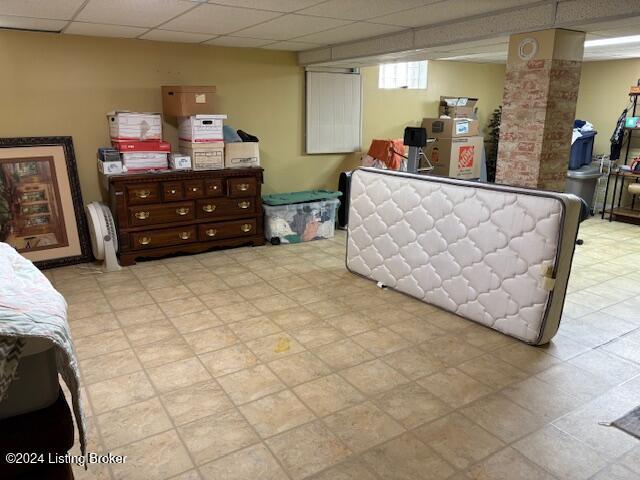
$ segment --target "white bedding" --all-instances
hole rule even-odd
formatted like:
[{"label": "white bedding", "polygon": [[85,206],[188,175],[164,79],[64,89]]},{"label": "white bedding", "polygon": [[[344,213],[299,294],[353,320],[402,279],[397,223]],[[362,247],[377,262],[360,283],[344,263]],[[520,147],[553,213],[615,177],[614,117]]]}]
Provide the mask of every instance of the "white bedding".
[{"label": "white bedding", "polygon": [[556,332],[559,324],[578,226],[580,202],[576,196],[510,187],[360,168],[352,174],[346,263],[349,270],[424,301],[532,344],[545,344]]}]

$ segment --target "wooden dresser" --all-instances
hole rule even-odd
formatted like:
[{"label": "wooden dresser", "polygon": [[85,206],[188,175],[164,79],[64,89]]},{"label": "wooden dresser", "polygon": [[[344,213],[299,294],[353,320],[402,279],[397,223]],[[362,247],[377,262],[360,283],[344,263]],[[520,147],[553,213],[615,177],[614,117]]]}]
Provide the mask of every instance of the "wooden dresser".
[{"label": "wooden dresser", "polygon": [[263,245],[265,241],[263,233],[263,213],[261,199],[261,187],[264,171],[260,168],[241,168],[195,172],[191,171],[173,171],[165,173],[152,173],[113,175],[108,177],[110,205],[117,227],[120,263],[125,266],[134,264],[136,258],[163,256],[178,253],[196,253],[219,247],[231,247],[245,245]]}]

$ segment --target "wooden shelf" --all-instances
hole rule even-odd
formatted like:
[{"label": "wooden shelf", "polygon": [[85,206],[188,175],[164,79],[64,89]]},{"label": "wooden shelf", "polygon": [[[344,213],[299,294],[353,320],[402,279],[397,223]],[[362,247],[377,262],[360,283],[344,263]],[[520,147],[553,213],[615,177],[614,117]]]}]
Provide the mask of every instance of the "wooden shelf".
[{"label": "wooden shelf", "polygon": [[615,207],[612,212],[613,219],[616,220],[620,219],[624,221],[623,219],[629,220],[633,223],[640,223],[640,210],[630,209],[632,208],[619,207]]}]

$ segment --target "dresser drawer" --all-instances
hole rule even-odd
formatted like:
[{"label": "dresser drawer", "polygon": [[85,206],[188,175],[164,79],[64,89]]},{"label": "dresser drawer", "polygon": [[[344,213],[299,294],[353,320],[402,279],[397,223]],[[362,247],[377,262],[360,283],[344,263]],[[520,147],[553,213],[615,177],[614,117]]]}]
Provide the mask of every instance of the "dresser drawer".
[{"label": "dresser drawer", "polygon": [[205,193],[204,184],[202,180],[192,180],[184,182],[185,197],[189,199],[200,198],[204,197]]},{"label": "dresser drawer", "polygon": [[166,201],[178,201],[184,199],[184,193],[183,186],[182,182],[162,182],[163,200]]},{"label": "dresser drawer", "polygon": [[141,232],[131,233],[131,248],[136,250],[192,243],[198,241],[197,234],[197,229],[194,224],[189,226],[158,230],[152,230]]},{"label": "dresser drawer", "polygon": [[223,179],[205,179],[205,197],[211,197],[222,196],[224,195],[223,186]]},{"label": "dresser drawer", "polygon": [[228,216],[250,214],[255,212],[255,198],[237,198],[233,199],[227,198],[217,198],[212,199],[196,200],[196,218],[203,218],[223,217]]},{"label": "dresser drawer", "polygon": [[132,207],[129,208],[129,224],[133,226],[150,225],[175,222],[180,221],[191,220],[195,218],[194,207],[194,202],[175,202],[177,203],[155,205]]},{"label": "dresser drawer", "polygon": [[155,203],[160,202],[159,187],[158,183],[149,183],[147,184],[143,184],[127,185],[126,188],[128,200],[128,203],[132,205]]},{"label": "dresser drawer", "polygon": [[228,196],[232,197],[236,197],[249,196],[256,195],[257,187],[257,182],[255,177],[242,177],[238,178],[231,178],[227,180],[227,188]]},{"label": "dresser drawer", "polygon": [[212,223],[199,225],[199,229],[198,236],[200,241],[206,241],[220,239],[232,238],[255,235],[256,229],[256,218],[237,221]]}]

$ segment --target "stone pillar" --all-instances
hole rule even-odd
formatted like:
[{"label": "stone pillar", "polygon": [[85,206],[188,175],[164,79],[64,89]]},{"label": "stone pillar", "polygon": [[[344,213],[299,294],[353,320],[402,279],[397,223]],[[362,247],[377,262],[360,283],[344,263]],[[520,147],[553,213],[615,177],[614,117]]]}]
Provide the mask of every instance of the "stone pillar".
[{"label": "stone pillar", "polygon": [[510,36],[506,71],[496,177],[496,183],[536,188],[554,191],[564,191],[581,70],[585,33],[561,29],[553,29]]}]

